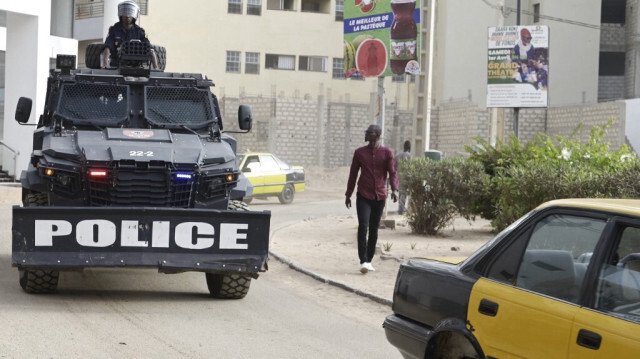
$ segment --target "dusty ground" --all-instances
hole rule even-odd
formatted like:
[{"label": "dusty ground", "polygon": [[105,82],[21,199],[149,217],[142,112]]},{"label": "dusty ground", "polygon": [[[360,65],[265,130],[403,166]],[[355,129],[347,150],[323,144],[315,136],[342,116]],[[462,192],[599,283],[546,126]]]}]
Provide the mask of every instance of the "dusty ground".
[{"label": "dusty ground", "polygon": [[[359,264],[357,256],[357,219],[354,207],[349,215],[338,215],[322,218],[312,218],[277,231],[272,235],[271,250],[280,256],[311,272],[383,298],[391,300],[398,267],[403,260],[414,257],[424,257],[456,262],[461,261],[493,237],[489,223],[484,220],[477,220],[471,223],[459,217],[438,236],[429,236],[412,234],[405,217],[397,214],[397,204],[389,202],[386,219],[395,221],[395,229],[386,228],[379,231],[378,252],[372,263],[377,271],[362,275],[359,271]],[[348,168],[329,170],[311,167],[307,169],[308,181],[307,191],[298,194],[298,199],[313,200],[343,199],[348,175]]]}]

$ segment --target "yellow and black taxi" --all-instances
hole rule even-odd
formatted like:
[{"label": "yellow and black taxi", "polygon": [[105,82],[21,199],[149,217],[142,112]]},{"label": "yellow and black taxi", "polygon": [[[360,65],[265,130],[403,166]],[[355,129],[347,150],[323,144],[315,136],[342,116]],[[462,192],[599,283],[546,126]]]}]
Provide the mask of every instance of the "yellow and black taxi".
[{"label": "yellow and black taxi", "polygon": [[305,187],[305,175],[303,166],[290,166],[275,155],[271,153],[248,152],[237,156],[238,166],[242,172],[253,186],[253,192],[251,196],[243,198],[246,203],[250,203],[253,198],[264,198],[273,196],[277,196],[281,204],[289,204],[293,201],[295,193],[304,191]]},{"label": "yellow and black taxi", "polygon": [[460,264],[451,264],[425,259],[410,259],[400,266],[393,297],[393,314],[386,318],[383,325],[388,340],[407,358],[640,358],[640,200],[592,199],[564,199],[545,203],[521,218]]}]

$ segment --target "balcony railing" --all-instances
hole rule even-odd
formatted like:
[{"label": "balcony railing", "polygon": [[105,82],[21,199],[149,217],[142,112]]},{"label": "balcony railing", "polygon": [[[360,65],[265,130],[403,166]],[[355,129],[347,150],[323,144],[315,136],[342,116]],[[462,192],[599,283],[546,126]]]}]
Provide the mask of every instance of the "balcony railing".
[{"label": "balcony railing", "polygon": [[83,4],[79,3],[75,4],[75,20],[97,17],[102,17],[104,14],[104,2],[93,2],[91,3],[85,3]]},{"label": "balcony railing", "polygon": [[[75,20],[98,17],[104,16],[104,1],[96,1],[88,3],[75,3],[75,14],[74,16]],[[136,0],[140,8],[140,15],[148,15],[148,0]]]}]

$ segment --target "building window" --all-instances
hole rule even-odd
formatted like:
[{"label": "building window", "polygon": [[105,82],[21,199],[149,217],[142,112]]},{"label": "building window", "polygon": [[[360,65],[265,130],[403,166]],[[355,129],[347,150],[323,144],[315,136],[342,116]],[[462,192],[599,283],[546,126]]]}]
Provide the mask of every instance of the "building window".
[{"label": "building window", "polygon": [[140,11],[140,15],[148,15],[148,0],[135,0],[136,2],[139,6]]},{"label": "building window", "polygon": [[261,0],[247,0],[247,14],[250,15],[261,15],[261,10],[262,6],[261,4]]},{"label": "building window", "polygon": [[534,11],[533,18],[533,23],[538,23],[540,19],[540,4],[534,4],[533,7],[533,13]]},{"label": "building window", "polygon": [[326,14],[330,13],[331,5],[331,0],[301,0],[301,12],[326,13]]},{"label": "building window", "polygon": [[240,52],[238,51],[227,51],[226,60],[226,72],[236,73],[240,73]]},{"label": "building window", "polygon": [[269,69],[295,70],[295,56],[289,55],[267,54],[265,56],[265,68]]},{"label": "building window", "polygon": [[601,23],[625,24],[626,12],[626,1],[602,1],[601,8]]},{"label": "building window", "polygon": [[344,69],[344,59],[342,58],[334,58],[333,61],[333,65],[332,78],[337,79],[345,79],[346,77]]},{"label": "building window", "polygon": [[327,57],[313,56],[299,56],[299,65],[298,67],[300,71],[306,71],[327,72]]},{"label": "building window", "polygon": [[291,11],[295,10],[294,5],[294,0],[267,0],[267,9],[270,10],[286,10]]},{"label": "building window", "polygon": [[260,59],[260,55],[259,53],[251,52],[246,52],[245,57],[245,73],[248,74],[259,74]]},{"label": "building window", "polygon": [[228,13],[238,14],[242,14],[242,0],[228,0]]},{"label": "building window", "polygon": [[599,76],[624,76],[625,72],[625,52],[599,52]]},{"label": "building window", "polygon": [[344,0],[336,0],[335,11],[335,20],[338,21],[343,21],[344,19],[343,15],[344,13]]}]

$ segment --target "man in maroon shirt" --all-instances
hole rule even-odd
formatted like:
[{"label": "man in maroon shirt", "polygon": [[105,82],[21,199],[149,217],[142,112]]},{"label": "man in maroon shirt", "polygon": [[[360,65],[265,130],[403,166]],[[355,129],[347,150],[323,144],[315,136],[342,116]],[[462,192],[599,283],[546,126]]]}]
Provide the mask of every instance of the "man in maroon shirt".
[{"label": "man in maroon shirt", "polygon": [[[391,197],[395,203],[398,198],[398,180],[394,155],[392,150],[378,143],[382,132],[380,126],[370,125],[365,132],[365,141],[370,143],[355,150],[351,166],[347,187],[345,204],[347,208],[351,207],[351,196],[354,190],[359,171],[358,187],[356,197],[356,206],[358,218],[358,253],[360,261],[360,270],[364,275],[369,271],[376,271],[371,264],[375,251],[381,217],[383,212],[387,195],[386,187],[387,183],[387,172],[389,175],[392,192]],[[367,242],[367,230],[370,234]]]}]

